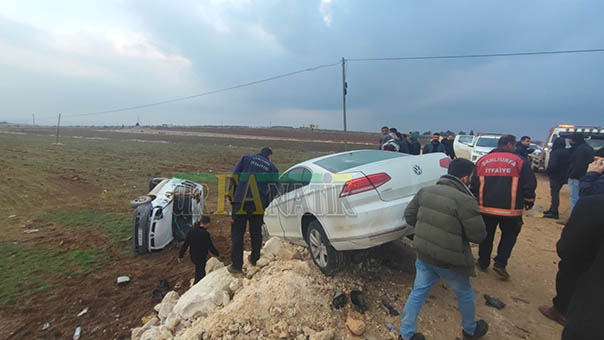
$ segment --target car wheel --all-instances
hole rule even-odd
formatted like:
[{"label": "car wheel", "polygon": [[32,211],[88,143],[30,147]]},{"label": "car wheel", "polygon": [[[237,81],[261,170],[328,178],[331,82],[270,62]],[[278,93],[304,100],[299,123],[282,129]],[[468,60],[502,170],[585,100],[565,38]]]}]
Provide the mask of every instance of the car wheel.
[{"label": "car wheel", "polygon": [[137,208],[138,206],[146,204],[151,202],[152,201],[152,197],[148,196],[142,196],[130,201],[131,208]]},{"label": "car wheel", "polygon": [[310,254],[314,262],[325,275],[333,275],[343,267],[345,263],[345,254],[334,249],[331,245],[321,225],[318,221],[315,220],[310,222],[307,230],[306,239]]}]

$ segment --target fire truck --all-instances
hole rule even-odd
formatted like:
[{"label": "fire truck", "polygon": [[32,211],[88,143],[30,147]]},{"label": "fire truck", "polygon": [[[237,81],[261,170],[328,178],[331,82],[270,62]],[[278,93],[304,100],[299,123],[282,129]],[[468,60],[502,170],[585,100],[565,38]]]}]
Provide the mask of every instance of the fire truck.
[{"label": "fire truck", "polygon": [[533,170],[538,171],[543,171],[547,169],[551,148],[555,139],[560,138],[565,138],[567,148],[570,148],[569,137],[576,132],[580,132],[584,134],[586,142],[596,151],[603,147],[604,147],[604,129],[598,126],[578,126],[570,124],[561,124],[549,130],[550,132],[544,144],[543,152],[530,154],[529,156]]}]

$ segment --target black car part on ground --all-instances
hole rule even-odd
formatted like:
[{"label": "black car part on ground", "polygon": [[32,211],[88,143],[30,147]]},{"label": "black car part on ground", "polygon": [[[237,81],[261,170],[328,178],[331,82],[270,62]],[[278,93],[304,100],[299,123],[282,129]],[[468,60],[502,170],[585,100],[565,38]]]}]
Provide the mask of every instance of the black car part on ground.
[{"label": "black car part on ground", "polygon": [[150,220],[153,209],[151,202],[143,205],[139,205],[135,210],[133,216],[133,248],[135,253],[140,254],[149,253],[149,242]]}]

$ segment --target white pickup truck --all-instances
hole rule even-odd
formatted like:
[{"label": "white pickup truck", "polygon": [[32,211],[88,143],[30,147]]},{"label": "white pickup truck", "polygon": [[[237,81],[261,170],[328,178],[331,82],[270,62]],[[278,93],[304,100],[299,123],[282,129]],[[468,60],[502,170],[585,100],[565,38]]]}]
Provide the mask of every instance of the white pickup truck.
[{"label": "white pickup truck", "polygon": [[475,136],[471,135],[456,135],[454,142],[454,150],[457,157],[468,159],[475,163],[482,157],[497,147],[497,144],[501,135],[489,134]]}]

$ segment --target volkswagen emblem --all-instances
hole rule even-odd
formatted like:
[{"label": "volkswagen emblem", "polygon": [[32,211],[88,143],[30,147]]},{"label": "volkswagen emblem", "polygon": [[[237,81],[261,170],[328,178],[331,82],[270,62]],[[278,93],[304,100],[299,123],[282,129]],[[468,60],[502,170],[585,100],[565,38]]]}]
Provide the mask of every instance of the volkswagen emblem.
[{"label": "volkswagen emblem", "polygon": [[422,174],[422,170],[420,166],[418,165],[414,165],[413,168],[413,170],[416,175],[420,175]]}]

